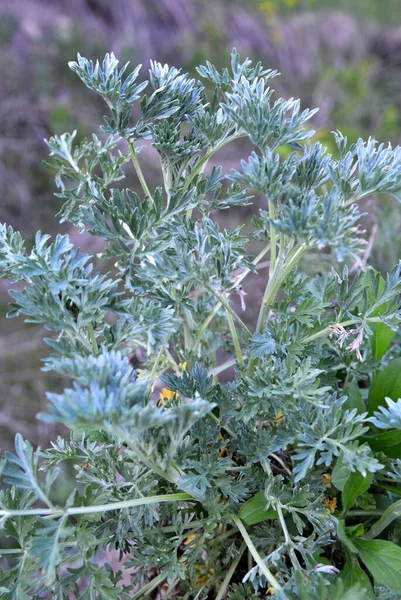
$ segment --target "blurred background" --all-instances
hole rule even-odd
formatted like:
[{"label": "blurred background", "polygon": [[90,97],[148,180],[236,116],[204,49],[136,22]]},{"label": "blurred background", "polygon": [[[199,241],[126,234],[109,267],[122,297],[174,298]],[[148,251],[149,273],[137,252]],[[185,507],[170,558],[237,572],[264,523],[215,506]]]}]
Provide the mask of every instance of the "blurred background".
[{"label": "blurred background", "polygon": [[[144,64],[144,78],[150,58],[174,65],[195,74],[195,67],[209,59],[218,67],[227,66],[233,45],[244,56],[249,56],[282,73],[276,84],[277,93],[285,97],[301,97],[303,107],[321,107],[313,122],[317,137],[334,151],[331,130],[340,129],[352,141],[370,135],[383,142],[399,143],[401,136],[401,1],[396,0],[0,0],[0,219],[20,230],[29,241],[38,229],[51,233],[68,231],[68,227],[59,225],[54,215],[60,207],[52,174],[42,164],[48,153],[42,138],[77,129],[79,138],[98,131],[104,111],[103,101],[84,87],[66,65],[78,52],[90,58],[102,58],[105,52],[114,51],[121,61]],[[42,342],[43,328],[24,324],[22,319],[6,320],[8,283],[0,279],[0,384],[2,392],[0,410],[0,445],[2,450],[9,448],[15,433],[19,431],[34,443],[44,445],[56,433],[36,420],[35,414],[46,405],[45,390],[53,388],[58,384],[40,371],[40,359],[49,352]],[[387,198],[372,199],[370,229],[377,230],[372,260],[376,268],[387,270],[401,257],[401,209]],[[151,151],[140,154],[150,183],[159,183],[159,170]],[[72,238],[85,252],[96,253],[96,239],[70,232]],[[228,169],[238,158],[238,147],[220,157]],[[124,184],[135,188],[136,182],[129,172]],[[245,216],[230,216],[230,226]]]}]

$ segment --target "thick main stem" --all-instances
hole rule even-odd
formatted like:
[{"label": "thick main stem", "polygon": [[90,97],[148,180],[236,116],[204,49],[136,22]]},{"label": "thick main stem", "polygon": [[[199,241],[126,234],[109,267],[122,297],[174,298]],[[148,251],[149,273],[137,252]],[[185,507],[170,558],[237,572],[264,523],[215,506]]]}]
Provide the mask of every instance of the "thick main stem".
[{"label": "thick main stem", "polygon": [[[275,267],[276,259],[276,232],[275,228],[271,222],[270,224],[270,277],[273,272]],[[268,202],[269,212],[269,216],[272,221],[275,217],[275,208],[273,202],[269,200]]]},{"label": "thick main stem", "polygon": [[42,516],[52,516],[56,517],[81,515],[101,512],[105,512],[138,506],[166,502],[189,501],[197,501],[194,497],[187,493],[177,493],[175,494],[169,494],[152,496],[148,497],[117,502],[113,502],[108,504],[87,506],[71,507],[61,509],[53,508],[55,509],[46,508],[40,509],[12,510],[0,510],[0,517],[25,516],[33,515]]},{"label": "thick main stem", "polygon": [[279,256],[275,265],[275,268],[267,284],[257,324],[257,332],[262,333],[266,325],[271,304],[273,303],[278,292],[282,284],[287,276],[298,262],[303,255],[307,252],[309,246],[297,245],[286,258],[284,255],[284,249],[280,248]]},{"label": "thick main stem", "polygon": [[[308,251],[309,246],[297,245],[286,257],[284,253],[284,246],[282,245],[272,273],[267,284],[261,306],[258,318],[256,331],[262,334],[266,326],[269,314],[270,308],[273,303],[280,288],[285,279],[298,262],[303,255]],[[248,375],[253,374],[257,359],[254,358],[250,360],[248,367]]]}]

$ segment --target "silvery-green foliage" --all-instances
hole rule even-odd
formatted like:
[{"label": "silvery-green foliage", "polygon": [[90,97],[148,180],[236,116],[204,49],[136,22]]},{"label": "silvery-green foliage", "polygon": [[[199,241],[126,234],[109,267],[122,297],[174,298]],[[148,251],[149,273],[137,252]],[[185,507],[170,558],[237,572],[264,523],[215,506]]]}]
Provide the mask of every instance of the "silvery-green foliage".
[{"label": "silvery-green foliage", "polygon": [[[62,208],[58,216],[79,230],[103,239],[100,258],[80,253],[65,234],[53,240],[39,232],[31,245],[7,225],[0,225],[0,274],[14,282],[9,318],[22,315],[50,331],[46,341],[52,351],[42,367],[61,376],[63,385],[47,394],[49,405],[39,418],[69,427],[70,435],[58,437],[46,450],[35,450],[17,434],[14,454],[8,453],[0,460],[3,489],[0,494],[0,519],[7,562],[0,565],[0,590],[4,599],[53,598],[113,599],[142,598],[167,585],[169,598],[264,598],[267,587],[280,600],[360,599],[374,596],[372,584],[356,558],[359,547],[374,554],[376,532],[386,530],[393,543],[399,541],[394,496],[401,480],[399,444],[400,414],[398,396],[385,400],[365,389],[382,368],[401,353],[398,332],[400,321],[401,263],[383,276],[365,264],[366,235],[360,225],[364,197],[382,192],[401,197],[401,150],[369,140],[349,145],[345,137],[336,132],[337,153],[330,154],[314,137],[309,123],[316,110],[301,109],[299,100],[275,98],[271,83],[278,74],[232,52],[231,66],[220,71],[208,62],[197,69],[201,81],[172,67],[151,61],[148,79],[138,66],[130,74],[112,53],[96,63],[81,56],[69,65],[88,88],[103,97],[109,109],[100,135],[76,142],[76,131],[47,139]],[[255,256],[242,227],[225,229],[218,212],[250,204],[255,193],[260,199],[250,235],[262,245]],[[251,155],[228,173],[212,162],[215,153],[241,137],[253,143]],[[268,256],[270,272],[256,322],[247,313],[257,301],[245,278]],[[142,172],[142,143],[150,143],[160,161],[162,187],[150,187]],[[332,257],[330,270],[304,276],[298,265],[303,257],[321,252]],[[398,549],[394,543],[384,564],[391,593],[397,590]],[[383,506],[384,527],[359,510],[365,493],[370,495],[369,507]],[[131,160],[138,179],[136,192],[123,185],[124,167]],[[107,564],[107,553],[118,549],[124,574]],[[63,473],[67,475],[61,492],[58,484]],[[376,577],[367,557],[365,567]],[[97,258],[108,264],[99,270]]]},{"label": "silvery-green foliage", "polygon": [[373,417],[370,418],[370,422],[372,422],[377,428],[382,429],[401,429],[401,401],[400,399],[396,402],[389,398],[386,398],[386,402],[388,406],[388,408],[381,406],[379,411],[375,412]]}]

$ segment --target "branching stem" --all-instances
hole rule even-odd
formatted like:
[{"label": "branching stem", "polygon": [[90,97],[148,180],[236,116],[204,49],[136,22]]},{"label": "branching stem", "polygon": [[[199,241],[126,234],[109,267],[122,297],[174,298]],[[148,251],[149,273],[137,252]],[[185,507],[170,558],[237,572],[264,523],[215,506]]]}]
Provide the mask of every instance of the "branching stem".
[{"label": "branching stem", "polygon": [[237,526],[242,536],[244,541],[253,557],[260,570],[266,578],[269,583],[275,591],[283,592],[283,589],[266,565],[264,561],[256,549],[247,531],[240,518],[236,514],[231,511],[227,511]]},{"label": "branching stem", "polygon": [[89,335],[93,349],[93,350],[96,356],[97,355],[99,351],[99,348],[96,339],[93,326],[94,325],[90,324],[87,326]]},{"label": "branching stem", "polygon": [[156,204],[155,203],[153,197],[148,187],[144,176],[138,160],[136,151],[134,143],[128,140],[128,145],[130,149],[131,158],[141,186],[145,194],[149,199],[152,205]]},{"label": "branching stem", "polygon": [[279,518],[280,524],[284,534],[286,544],[288,547],[290,558],[294,568],[298,570],[302,570],[299,562],[294,550],[294,545],[288,530],[284,517],[282,509],[279,501],[275,505]]},{"label": "branching stem", "polygon": [[[272,272],[267,284],[259,313],[256,331],[263,334],[268,319],[270,308],[275,299],[280,288],[285,279],[301,258],[308,250],[309,246],[298,244],[286,257],[283,244],[280,248],[279,254]],[[248,375],[253,373],[257,360],[255,358],[250,360],[248,368]]]},{"label": "branching stem", "polygon": [[229,311],[226,310],[226,314],[229,327],[237,358],[238,361],[241,366],[244,366],[244,360],[237,332],[232,316]]},{"label": "branching stem", "polygon": [[[327,326],[315,333],[300,340],[299,339],[299,343],[303,345],[309,343],[314,340],[324,336],[330,333],[332,326]],[[355,320],[349,320],[338,323],[334,323],[333,326],[342,327],[346,327],[355,324]],[[371,317],[366,319],[366,322],[381,322],[380,317]]]},{"label": "branching stem", "polygon": [[193,501],[197,501],[194,497],[187,493],[178,493],[174,494],[169,494],[153,496],[99,505],[72,507],[61,509],[40,508],[36,509],[8,510],[0,510],[0,517],[27,516],[31,515],[60,517],[67,516],[83,515],[116,510],[120,510],[137,506],[166,502]]},{"label": "branching stem", "polygon": [[[199,327],[197,336],[194,343],[194,350],[197,350],[201,341],[203,335],[206,330],[211,322],[217,314],[222,305],[223,304],[219,301],[214,307],[200,327]],[[269,246],[266,246],[255,258],[251,263],[255,266],[259,263],[270,250]],[[235,286],[237,287],[246,277],[251,271],[251,268],[247,268],[235,279]]]},{"label": "branching stem", "polygon": [[234,319],[235,319],[247,335],[247,336],[251,337],[252,333],[241,319],[232,308],[228,302],[226,297],[217,293],[213,288],[209,286],[205,286],[208,291],[212,294],[218,299],[220,304],[225,308],[227,316],[230,315]]},{"label": "branching stem", "polygon": [[235,133],[221,141],[207,152],[191,172],[186,181],[183,187],[184,192],[190,185],[198,173],[203,172],[210,158],[219,150],[228,144],[235,140],[245,136],[245,134]]}]

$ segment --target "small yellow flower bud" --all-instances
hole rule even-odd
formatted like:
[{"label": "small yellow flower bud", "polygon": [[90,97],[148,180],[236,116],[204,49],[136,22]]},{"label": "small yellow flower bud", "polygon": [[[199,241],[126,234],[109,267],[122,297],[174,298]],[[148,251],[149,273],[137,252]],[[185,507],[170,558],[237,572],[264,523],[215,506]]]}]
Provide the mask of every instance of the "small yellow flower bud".
[{"label": "small yellow flower bud", "polygon": [[332,514],[334,513],[337,507],[337,498],[333,497],[334,498],[325,498],[324,501],[325,506],[330,512]]},{"label": "small yellow flower bud", "polygon": [[185,546],[193,547],[197,544],[192,544],[196,537],[196,533],[191,533],[187,538],[184,543]]}]

